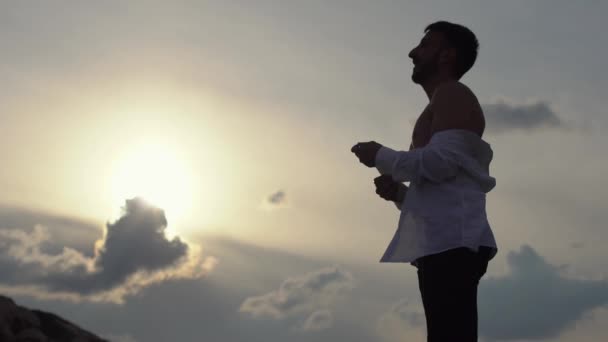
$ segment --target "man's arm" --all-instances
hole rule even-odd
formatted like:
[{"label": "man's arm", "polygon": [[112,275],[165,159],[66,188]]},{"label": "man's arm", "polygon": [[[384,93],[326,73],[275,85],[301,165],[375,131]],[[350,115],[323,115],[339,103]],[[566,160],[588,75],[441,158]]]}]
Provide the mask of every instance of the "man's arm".
[{"label": "man's arm", "polygon": [[381,174],[391,174],[395,182],[416,181],[422,177],[437,183],[442,182],[455,176],[458,170],[458,163],[444,146],[434,143],[433,135],[440,131],[452,129],[470,129],[470,120],[476,100],[472,92],[462,84],[455,82],[451,82],[440,86],[434,93],[429,106],[433,116],[431,127],[431,139],[427,145],[410,151],[395,151],[383,145],[376,155],[375,165]]},{"label": "man's arm", "polygon": [[427,146],[410,151],[396,151],[384,146],[377,153],[375,162],[375,166],[381,174],[390,174],[395,182],[418,182],[421,177],[437,183],[442,182],[457,174],[458,163],[450,156],[449,152],[443,150],[431,142]]}]

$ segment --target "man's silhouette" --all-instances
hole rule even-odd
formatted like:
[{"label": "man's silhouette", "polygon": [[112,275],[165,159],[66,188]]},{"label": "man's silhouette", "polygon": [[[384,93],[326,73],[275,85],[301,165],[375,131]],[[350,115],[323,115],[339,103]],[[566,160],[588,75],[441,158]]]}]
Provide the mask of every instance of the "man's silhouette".
[{"label": "man's silhouette", "polygon": [[[486,125],[482,109],[474,93],[458,80],[473,66],[477,56],[478,42],[474,34],[466,27],[443,21],[427,25],[423,39],[409,54],[414,64],[412,81],[421,85],[429,99],[429,103],[419,116],[414,127],[409,151],[396,151],[372,141],[355,144],[351,150],[365,166],[377,168],[382,175],[374,179],[377,194],[394,203],[401,211],[398,228],[380,262],[408,262],[417,268],[418,281],[427,323],[427,342],[464,342],[477,341],[477,289],[479,281],[486,272],[488,263],[497,253],[497,246],[486,215],[486,195],[495,185],[495,179],[489,175],[489,167],[493,154],[489,144],[481,139]],[[409,187],[402,182],[410,182]]]}]

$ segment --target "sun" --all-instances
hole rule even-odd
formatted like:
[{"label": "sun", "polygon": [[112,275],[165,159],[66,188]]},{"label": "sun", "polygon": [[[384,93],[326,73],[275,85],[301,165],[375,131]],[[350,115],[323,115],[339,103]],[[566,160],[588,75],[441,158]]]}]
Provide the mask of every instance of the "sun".
[{"label": "sun", "polygon": [[193,182],[185,158],[180,156],[179,150],[165,144],[145,143],[137,146],[125,152],[114,164],[110,186],[114,205],[122,207],[127,199],[141,197],[147,202],[164,210],[168,220],[170,229],[176,223],[180,222],[191,209]]}]

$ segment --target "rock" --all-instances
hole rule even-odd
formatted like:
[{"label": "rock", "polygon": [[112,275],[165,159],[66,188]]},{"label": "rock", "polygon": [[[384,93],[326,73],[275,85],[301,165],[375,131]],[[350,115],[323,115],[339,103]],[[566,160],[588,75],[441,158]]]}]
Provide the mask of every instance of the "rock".
[{"label": "rock", "polygon": [[62,341],[85,342],[108,342],[100,338],[93,334],[82,329],[68,321],[54,314],[37,310],[31,310],[40,318],[42,330],[45,334],[47,336],[53,340]]},{"label": "rock", "polygon": [[12,299],[0,295],[0,322],[5,322],[8,316],[9,317],[10,316],[16,306],[16,305]]},{"label": "rock", "polygon": [[32,310],[16,305],[14,301],[10,298],[0,295],[0,341],[5,342],[109,342],[103,339],[54,314],[38,310]]},{"label": "rock", "polygon": [[14,335],[10,330],[8,326],[2,325],[0,327],[0,341],[7,342],[16,342],[16,339]]},{"label": "rock", "polygon": [[31,329],[22,330],[16,337],[16,342],[49,342],[49,339],[39,330],[34,329],[30,328]]},{"label": "rock", "polygon": [[11,331],[19,331],[24,330],[28,328],[40,329],[41,323],[39,318],[32,312],[22,307],[16,306],[14,311],[13,322],[11,326]]}]

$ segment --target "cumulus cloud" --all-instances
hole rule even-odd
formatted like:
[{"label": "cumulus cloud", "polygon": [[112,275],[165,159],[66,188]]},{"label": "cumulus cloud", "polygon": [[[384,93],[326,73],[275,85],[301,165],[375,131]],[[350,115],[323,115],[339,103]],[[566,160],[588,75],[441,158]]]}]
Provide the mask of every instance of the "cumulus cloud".
[{"label": "cumulus cloud", "polygon": [[486,119],[486,128],[488,133],[498,134],[516,130],[527,131],[532,131],[542,129],[569,129],[574,126],[570,123],[566,122],[562,119],[552,110],[548,104],[544,102],[540,102],[529,104],[510,104],[503,100],[500,100],[495,103],[483,105],[483,109]]},{"label": "cumulus cloud", "polygon": [[305,331],[316,331],[330,327],[333,319],[329,310],[338,300],[354,288],[354,280],[350,273],[335,266],[321,269],[298,277],[292,277],[285,280],[278,289],[262,295],[246,298],[238,310],[255,318],[266,318],[278,320],[293,317],[308,317],[295,329]]},{"label": "cumulus cloud", "polygon": [[38,224],[31,232],[14,229],[0,230],[0,270],[4,275],[1,281],[0,290],[10,293],[27,294],[53,298],[65,298],[77,300],[85,298],[89,300],[122,302],[126,295],[136,293],[145,286],[171,278],[190,278],[201,277],[212,269],[216,262],[213,257],[203,258],[199,246],[189,245],[176,237],[169,241],[165,235],[167,221],[163,210],[152,206],[138,198],[126,201],[123,216],[113,223],[108,223],[103,238],[95,242],[94,257],[89,257],[74,249],[65,246],[60,253],[51,254],[41,250],[40,246],[50,239],[48,228]]},{"label": "cumulus cloud", "polygon": [[287,206],[287,200],[285,191],[281,190],[271,194],[265,198],[263,200],[261,204],[261,209],[270,210],[281,208]]},{"label": "cumulus cloud", "polygon": [[479,287],[479,323],[480,335],[492,340],[545,339],[555,339],[570,326],[585,317],[585,313],[608,304],[608,281],[602,280],[570,279],[559,274],[561,266],[553,266],[536,253],[532,247],[525,245],[518,251],[513,251],[508,254],[507,259],[511,269],[510,275],[498,278],[483,278]]}]

